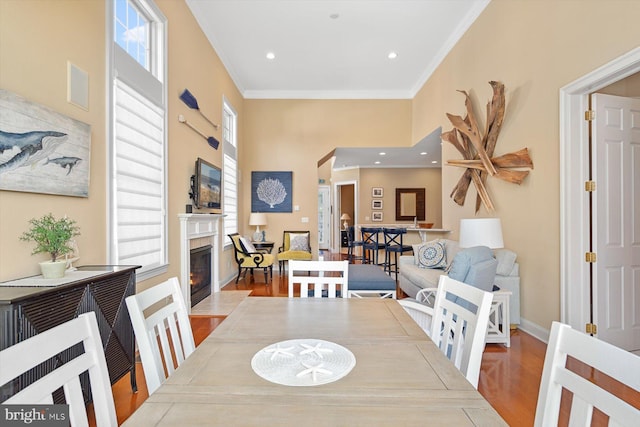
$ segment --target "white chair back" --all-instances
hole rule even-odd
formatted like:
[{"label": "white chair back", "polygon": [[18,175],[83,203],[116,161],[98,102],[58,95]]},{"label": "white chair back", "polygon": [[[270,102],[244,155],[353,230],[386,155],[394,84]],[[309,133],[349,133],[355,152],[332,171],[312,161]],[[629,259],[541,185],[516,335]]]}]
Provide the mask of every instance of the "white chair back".
[{"label": "white chair back", "polygon": [[125,299],[127,305],[135,334],[149,394],[153,393],[195,349],[195,344],[185,304],[180,290],[180,286],[177,278],[173,277],[166,281]]},{"label": "white chair back", "polygon": [[[484,291],[446,276],[440,276],[439,285],[437,290],[430,336],[443,353],[449,358],[476,389],[478,384],[482,354],[484,350],[491,304],[493,297],[492,293]],[[469,304],[469,303],[476,307],[475,313]]]},{"label": "white chair back", "polygon": [[294,297],[294,284],[300,284],[300,298],[307,298],[310,293],[316,298],[320,298],[324,296],[330,298],[335,298],[341,296],[347,299],[348,295],[348,261],[308,261],[290,260],[288,274],[288,294],[289,298]]},{"label": "white chair back", "polygon": [[561,397],[563,388],[573,394],[570,414],[569,425],[590,425],[594,407],[609,416],[609,426],[637,426],[640,422],[640,410],[587,379],[573,372],[566,367],[567,355],[635,390],[640,392],[640,357],[600,340],[573,329],[568,325],[553,321],[548,347],[545,358],[534,423],[536,427],[558,425]]},{"label": "white chair back", "polygon": [[398,300],[398,302],[412,318],[425,332],[429,337],[431,332],[431,326],[433,314],[433,308],[426,305],[422,303],[417,302],[410,299],[401,299],[403,300]]},{"label": "white chair back", "polygon": [[80,315],[76,318],[16,344],[0,352],[0,386],[8,383],[33,368],[71,347],[81,343],[84,348],[84,353],[70,360],[21,390],[2,403],[7,404],[54,404],[53,392],[63,387],[66,402],[69,406],[70,425],[74,427],[89,425],[84,398],[80,382],[80,374],[88,371],[97,427],[108,426],[118,426],[110,380],[100,335],[94,311]]}]

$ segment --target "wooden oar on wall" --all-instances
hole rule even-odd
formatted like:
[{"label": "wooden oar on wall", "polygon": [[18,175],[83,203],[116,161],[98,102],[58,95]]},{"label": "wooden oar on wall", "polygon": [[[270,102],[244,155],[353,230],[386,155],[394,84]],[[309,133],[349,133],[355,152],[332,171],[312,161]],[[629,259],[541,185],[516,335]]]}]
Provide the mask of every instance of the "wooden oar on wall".
[{"label": "wooden oar on wall", "polygon": [[186,120],[183,115],[179,115],[178,120],[182,123],[186,125],[205,139],[211,147],[217,150],[219,145],[219,141],[215,138],[212,136],[208,136],[206,135]]}]

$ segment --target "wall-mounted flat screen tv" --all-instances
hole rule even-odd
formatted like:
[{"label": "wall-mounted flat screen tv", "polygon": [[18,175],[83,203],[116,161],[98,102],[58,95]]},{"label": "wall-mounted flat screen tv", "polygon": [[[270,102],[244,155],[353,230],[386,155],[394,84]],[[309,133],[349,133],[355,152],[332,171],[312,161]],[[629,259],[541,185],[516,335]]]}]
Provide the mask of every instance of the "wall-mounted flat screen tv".
[{"label": "wall-mounted flat screen tv", "polygon": [[198,158],[195,165],[195,174],[192,179],[192,191],[191,195],[196,208],[221,209],[222,182],[222,176],[221,169],[208,162],[201,158]]}]

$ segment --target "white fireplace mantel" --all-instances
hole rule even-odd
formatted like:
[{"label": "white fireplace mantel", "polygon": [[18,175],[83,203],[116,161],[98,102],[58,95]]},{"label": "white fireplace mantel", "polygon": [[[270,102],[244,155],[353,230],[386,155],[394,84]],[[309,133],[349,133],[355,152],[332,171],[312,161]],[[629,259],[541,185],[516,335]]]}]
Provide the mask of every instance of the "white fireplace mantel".
[{"label": "white fireplace mantel", "polygon": [[[218,214],[192,214],[179,214],[180,226],[180,281],[185,304],[190,313],[191,307],[190,282],[190,250],[207,244],[211,244],[211,270],[212,292],[220,292],[219,271],[219,250],[220,246],[219,239],[219,223],[224,215]],[[204,244],[198,244],[198,242],[204,242]]]}]

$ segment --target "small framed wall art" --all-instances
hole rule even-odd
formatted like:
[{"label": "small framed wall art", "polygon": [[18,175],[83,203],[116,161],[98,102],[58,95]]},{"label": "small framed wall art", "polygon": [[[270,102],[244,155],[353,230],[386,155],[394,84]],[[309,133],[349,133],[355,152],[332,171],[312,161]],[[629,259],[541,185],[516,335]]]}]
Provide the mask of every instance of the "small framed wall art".
[{"label": "small framed wall art", "polygon": [[377,222],[382,222],[383,220],[383,214],[384,213],[380,212],[375,211],[377,212],[372,212],[372,221]]},{"label": "small framed wall art", "polygon": [[383,188],[381,187],[372,187],[372,197],[379,198],[383,197]]},{"label": "small framed wall art", "polygon": [[383,200],[381,199],[376,199],[372,200],[372,206],[371,204],[372,209],[377,210],[382,210],[383,208]]}]

